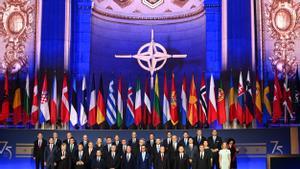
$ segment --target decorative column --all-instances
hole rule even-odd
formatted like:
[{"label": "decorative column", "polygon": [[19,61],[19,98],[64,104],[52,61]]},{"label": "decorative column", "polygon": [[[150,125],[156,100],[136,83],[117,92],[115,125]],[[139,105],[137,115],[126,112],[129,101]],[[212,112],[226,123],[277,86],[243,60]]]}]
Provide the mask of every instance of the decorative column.
[{"label": "decorative column", "polygon": [[90,57],[91,23],[91,17],[92,1],[90,0],[78,0],[74,1],[74,0],[72,2],[72,29],[71,33],[72,33],[71,45],[70,68],[70,72],[75,76],[79,78],[80,76],[80,79],[83,75],[87,75],[89,74],[90,62]]},{"label": "decorative column", "polygon": [[222,60],[221,55],[222,48],[221,45],[222,41],[221,36],[221,0],[204,0],[206,23],[206,69],[208,74],[213,73],[215,77],[215,78],[219,78],[221,69],[221,64]]}]

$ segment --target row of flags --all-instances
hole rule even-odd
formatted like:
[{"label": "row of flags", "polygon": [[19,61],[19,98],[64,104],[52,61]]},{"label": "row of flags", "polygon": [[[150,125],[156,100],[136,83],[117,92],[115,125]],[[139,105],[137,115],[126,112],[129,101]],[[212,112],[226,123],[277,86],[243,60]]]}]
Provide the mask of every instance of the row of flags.
[{"label": "row of flags", "polygon": [[[123,101],[122,90],[122,78],[118,79],[117,86],[113,80],[109,82],[108,91],[108,95],[105,101],[103,86],[103,80],[100,76],[99,88],[95,89],[95,79],[93,75],[89,94],[87,90],[86,78],[83,76],[81,88],[81,97],[78,103],[76,81],[74,80],[69,84],[67,74],[64,74],[60,103],[58,105],[58,94],[56,75],[53,79],[52,89],[52,93],[49,97],[48,90],[47,74],[44,75],[40,97],[38,91],[38,79],[35,75],[32,99],[30,98],[29,83],[29,75],[26,76],[25,90],[21,96],[21,88],[19,82],[14,92],[13,107],[13,123],[16,125],[20,123],[42,124],[49,122],[54,126],[60,118],[62,126],[92,126],[105,124],[119,128],[135,126],[139,127],[144,126],[153,126],[155,129],[161,125],[169,124],[173,126],[180,124],[184,126],[189,125],[194,127],[200,124],[211,124],[217,121],[220,124],[236,120],[241,124],[250,125],[254,119],[260,123],[267,124],[271,117],[273,123],[278,122],[283,115],[285,123],[290,119],[295,118],[295,112],[299,112],[300,108],[299,89],[300,85],[298,71],[296,74],[296,84],[292,95],[287,75],[282,89],[276,70],[275,74],[273,100],[271,99],[270,94],[271,90],[267,79],[264,82],[262,91],[258,76],[256,76],[255,88],[252,86],[249,70],[244,83],[242,71],[239,75],[237,94],[234,87],[233,77],[231,74],[229,85],[229,91],[225,93],[221,79],[217,89],[213,75],[210,76],[209,87],[207,90],[204,72],[201,79],[200,88],[198,93],[193,74],[190,85],[189,96],[187,94],[187,86],[186,77],[184,77],[181,86],[180,101],[176,100],[179,98],[176,92],[175,76],[173,72],[171,78],[171,88],[168,87],[166,72],[164,75],[162,97],[160,95],[158,75],[156,74],[153,91],[150,90],[148,80],[145,81],[144,92],[142,95],[141,82],[137,80],[135,88],[129,83],[127,90],[127,98]],[[8,74],[6,73],[4,79],[3,99],[1,106],[0,122],[4,122],[9,118],[10,108],[10,104],[8,98]],[[31,110],[29,103],[32,100]],[[228,103],[228,116],[226,113]],[[90,98],[88,104],[88,93]],[[160,101],[162,98],[162,106]]]}]

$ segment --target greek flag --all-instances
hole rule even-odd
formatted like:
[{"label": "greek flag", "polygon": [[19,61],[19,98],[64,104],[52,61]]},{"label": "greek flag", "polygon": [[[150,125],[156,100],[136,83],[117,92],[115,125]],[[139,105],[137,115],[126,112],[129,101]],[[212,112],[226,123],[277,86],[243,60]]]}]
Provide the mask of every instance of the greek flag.
[{"label": "greek flag", "polygon": [[116,103],[114,95],[114,88],[113,90],[114,81],[112,80],[109,84],[109,95],[107,99],[106,117],[106,119],[109,125],[112,126],[116,124]]}]

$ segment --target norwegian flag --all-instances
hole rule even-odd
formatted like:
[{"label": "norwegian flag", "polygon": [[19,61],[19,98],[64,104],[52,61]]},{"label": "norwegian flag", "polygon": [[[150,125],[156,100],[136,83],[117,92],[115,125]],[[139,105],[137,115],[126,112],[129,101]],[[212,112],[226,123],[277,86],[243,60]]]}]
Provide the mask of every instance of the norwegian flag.
[{"label": "norwegian flag", "polygon": [[205,76],[203,72],[202,76],[200,90],[200,100],[199,98],[200,106],[200,110],[199,108],[200,112],[199,117],[201,123],[203,123],[203,124],[207,122],[207,104],[206,91]]}]

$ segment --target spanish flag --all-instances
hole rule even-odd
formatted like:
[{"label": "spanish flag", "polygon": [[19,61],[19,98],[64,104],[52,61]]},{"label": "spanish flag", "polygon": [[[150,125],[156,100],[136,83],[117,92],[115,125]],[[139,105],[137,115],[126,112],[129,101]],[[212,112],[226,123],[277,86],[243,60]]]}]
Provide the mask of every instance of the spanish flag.
[{"label": "spanish flag", "polygon": [[262,122],[262,109],[261,96],[261,92],[260,83],[258,77],[258,75],[256,75],[256,84],[255,99],[255,116],[256,120],[260,123]]},{"label": "spanish flag", "polygon": [[189,102],[188,107],[188,120],[191,125],[191,126],[195,126],[197,124],[198,120],[198,113],[197,100],[198,100],[197,96],[195,83],[194,79],[194,75],[192,75],[191,85],[190,90]]}]

